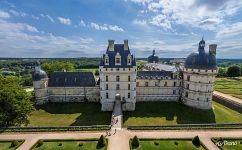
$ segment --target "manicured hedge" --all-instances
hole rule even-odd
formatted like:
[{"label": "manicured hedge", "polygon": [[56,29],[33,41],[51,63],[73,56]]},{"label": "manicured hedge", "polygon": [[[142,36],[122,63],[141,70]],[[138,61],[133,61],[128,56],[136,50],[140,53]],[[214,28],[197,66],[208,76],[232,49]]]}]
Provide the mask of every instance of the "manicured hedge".
[{"label": "manicured hedge", "polygon": [[64,131],[90,131],[105,130],[109,130],[110,128],[110,126],[108,125],[97,125],[93,126],[76,126],[60,127],[4,127],[0,128],[0,132],[53,132],[57,131],[55,132]]}]

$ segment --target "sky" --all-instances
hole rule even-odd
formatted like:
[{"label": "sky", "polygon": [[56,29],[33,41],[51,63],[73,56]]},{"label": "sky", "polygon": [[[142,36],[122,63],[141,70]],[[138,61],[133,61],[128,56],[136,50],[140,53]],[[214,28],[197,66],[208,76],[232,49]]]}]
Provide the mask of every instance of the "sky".
[{"label": "sky", "polygon": [[206,52],[209,44],[218,44],[217,51],[217,58],[242,58],[242,0],[0,0],[0,57],[29,57],[38,58],[43,57],[47,58],[60,57],[70,58],[77,57],[99,57],[106,51],[109,39],[115,40],[115,43],[123,43],[123,39],[128,39],[131,52],[137,57],[146,57],[152,54],[152,49],[156,50],[156,54],[161,58],[176,57],[186,57],[193,52],[197,52],[198,44],[203,35],[206,42]]}]

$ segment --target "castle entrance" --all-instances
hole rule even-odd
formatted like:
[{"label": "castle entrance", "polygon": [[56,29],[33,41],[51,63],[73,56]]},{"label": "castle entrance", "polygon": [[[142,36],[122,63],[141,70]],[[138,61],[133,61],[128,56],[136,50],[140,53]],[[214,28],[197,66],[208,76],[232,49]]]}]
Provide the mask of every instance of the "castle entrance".
[{"label": "castle entrance", "polygon": [[121,95],[120,94],[116,94],[115,97],[115,101],[112,115],[111,122],[112,128],[121,129],[122,127],[122,121],[123,117],[122,112]]}]

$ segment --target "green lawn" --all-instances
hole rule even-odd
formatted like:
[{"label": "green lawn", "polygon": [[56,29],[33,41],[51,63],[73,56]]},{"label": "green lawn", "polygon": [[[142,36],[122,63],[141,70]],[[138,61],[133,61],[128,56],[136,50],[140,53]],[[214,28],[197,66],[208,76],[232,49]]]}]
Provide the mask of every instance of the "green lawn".
[{"label": "green lawn", "polygon": [[48,103],[38,108],[29,115],[29,122],[30,122],[29,126],[74,126],[93,125],[106,125],[110,124],[111,112],[102,112],[101,109],[101,105],[98,103]]},{"label": "green lawn", "polygon": [[236,79],[228,78],[216,78],[215,85],[215,90],[219,91],[220,92],[234,96],[242,99],[242,78],[234,78]]},{"label": "green lawn", "polygon": [[[37,145],[32,149],[35,150],[97,150],[95,149],[102,150],[106,150],[107,148],[107,146],[106,146],[102,148],[98,148],[96,147],[97,143],[97,141],[88,141],[76,140],[74,141],[45,141],[44,140],[43,145],[39,146]],[[80,143],[84,144],[81,146],[79,146]],[[59,146],[60,142],[63,145]]]},{"label": "green lawn", "polygon": [[17,146],[11,147],[11,145],[12,141],[0,141],[0,150],[14,150],[18,148],[22,143],[22,141],[19,141]]},{"label": "green lawn", "polygon": [[236,144],[234,143],[236,145],[230,145],[231,143],[229,145],[229,143],[222,146],[222,148],[220,145],[220,149],[225,150],[242,150],[242,137],[240,140],[236,139],[223,139],[223,143],[232,142],[236,142]]},{"label": "green lawn", "polygon": [[[204,150],[203,146],[197,147],[193,145],[191,140],[140,140],[140,144],[139,148],[133,149],[134,150]],[[157,144],[159,145],[155,145],[154,141],[155,142],[159,143]],[[176,146],[175,142],[179,143]]]},{"label": "green lawn", "polygon": [[175,102],[142,102],[140,103],[136,103],[136,110],[132,112],[124,112],[124,126],[133,125],[164,125],[185,124],[208,123],[241,123],[242,121],[242,114],[241,114],[213,101],[213,109],[208,111],[200,110],[191,108],[179,103]]}]

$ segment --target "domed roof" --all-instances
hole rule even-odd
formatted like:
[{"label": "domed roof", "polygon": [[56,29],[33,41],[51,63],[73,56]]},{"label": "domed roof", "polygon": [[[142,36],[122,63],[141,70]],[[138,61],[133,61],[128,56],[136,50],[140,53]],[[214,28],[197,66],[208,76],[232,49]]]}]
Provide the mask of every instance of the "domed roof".
[{"label": "domed roof", "polygon": [[40,64],[38,61],[38,66],[36,66],[32,74],[32,77],[33,81],[38,81],[42,79],[48,78],[48,77],[45,71],[41,69]]},{"label": "domed roof", "polygon": [[159,61],[159,57],[155,55],[155,50],[153,50],[153,54],[148,57],[148,63],[158,63]]},{"label": "domed roof", "polygon": [[185,64],[185,68],[200,69],[216,69],[217,67],[216,58],[215,54],[209,53],[205,53],[204,46],[205,48],[205,42],[203,39],[199,42],[198,53],[193,53],[189,55],[186,59]]}]

